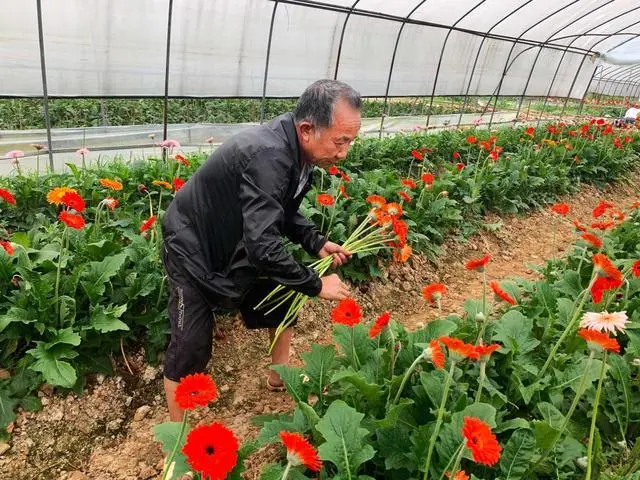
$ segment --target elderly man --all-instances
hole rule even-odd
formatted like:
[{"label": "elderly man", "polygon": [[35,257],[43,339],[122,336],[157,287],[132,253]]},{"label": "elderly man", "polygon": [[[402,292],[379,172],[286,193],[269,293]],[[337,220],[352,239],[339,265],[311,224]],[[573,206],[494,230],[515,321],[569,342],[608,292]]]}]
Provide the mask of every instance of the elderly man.
[{"label": "elderly man", "polygon": [[[189,374],[204,371],[212,353],[212,332],[215,321],[212,311],[239,309],[247,328],[269,328],[271,340],[288,307],[288,303],[270,314],[253,308],[279,283],[298,292],[328,300],[341,300],[349,295],[348,287],[334,274],[320,278],[316,272],[296,262],[281,242],[284,236],[299,244],[309,253],[323,258],[332,254],[334,267],[348,260],[350,253],[323,236],[318,229],[297,211],[311,184],[314,166],[325,168],[344,160],[360,128],[360,95],[346,83],[330,80],[320,80],[308,87],[301,96],[294,111],[280,116],[267,124],[246,130],[234,136],[218,148],[176,195],[163,218],[164,261],[169,280],[170,292],[168,311],[171,327],[171,337],[165,358],[165,388],[171,421],[181,421],[182,412],[173,399],[179,379]],[[272,364],[288,364],[292,330],[288,329],[281,334],[272,351]],[[268,389],[282,388],[282,379],[271,369],[267,382]]]}]

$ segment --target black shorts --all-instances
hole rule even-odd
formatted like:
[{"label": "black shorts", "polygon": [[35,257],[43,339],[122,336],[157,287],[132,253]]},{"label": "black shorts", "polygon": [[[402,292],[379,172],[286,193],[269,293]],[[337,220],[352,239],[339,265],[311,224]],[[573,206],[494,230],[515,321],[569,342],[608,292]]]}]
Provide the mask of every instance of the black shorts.
[{"label": "black shorts", "polygon": [[[213,330],[216,320],[215,313],[229,312],[207,299],[190,278],[177,267],[169,255],[165,251],[164,260],[169,288],[168,314],[170,325],[170,341],[165,354],[164,377],[177,382],[185,376],[194,373],[203,373],[212,355],[213,345]],[[270,313],[266,313],[270,308],[255,310],[254,307],[262,301],[277,284],[271,280],[259,280],[253,288],[248,292],[239,308],[245,326],[250,329],[275,328],[282,322],[291,304],[289,300]]]}]

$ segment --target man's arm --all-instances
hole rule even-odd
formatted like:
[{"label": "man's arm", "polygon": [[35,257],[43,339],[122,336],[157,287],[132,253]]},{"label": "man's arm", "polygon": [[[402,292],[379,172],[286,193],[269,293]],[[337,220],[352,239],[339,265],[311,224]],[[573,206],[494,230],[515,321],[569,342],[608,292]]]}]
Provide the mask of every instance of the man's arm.
[{"label": "man's arm", "polygon": [[258,269],[260,275],[268,276],[279,283],[310,296],[317,296],[322,288],[322,282],[315,271],[297,263],[281,242],[281,233],[277,226],[283,221],[284,211],[281,202],[283,193],[287,186],[290,169],[286,161],[277,151],[267,150],[252,158],[244,171],[240,187],[239,198],[242,205],[243,221],[243,238],[249,261]]},{"label": "man's arm", "polygon": [[285,226],[285,235],[293,242],[301,245],[309,255],[317,256],[327,240],[325,236],[320,232],[316,225],[311,222],[299,212],[296,212],[287,222]]}]

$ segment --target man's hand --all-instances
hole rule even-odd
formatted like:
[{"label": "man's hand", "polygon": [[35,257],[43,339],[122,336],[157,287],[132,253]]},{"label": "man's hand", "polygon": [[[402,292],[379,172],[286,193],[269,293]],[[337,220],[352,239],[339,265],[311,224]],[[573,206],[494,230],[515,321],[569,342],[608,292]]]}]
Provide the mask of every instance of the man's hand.
[{"label": "man's hand", "polygon": [[352,254],[339,245],[333,242],[327,241],[319,252],[318,254],[320,258],[324,258],[332,254],[333,258],[332,267],[335,268],[338,266],[342,265],[348,261]]},{"label": "man's hand", "polygon": [[349,297],[349,287],[339,278],[337,274],[330,274],[332,275],[325,276],[321,278],[322,284],[322,289],[319,295],[320,298],[327,300],[335,300],[339,301]]}]

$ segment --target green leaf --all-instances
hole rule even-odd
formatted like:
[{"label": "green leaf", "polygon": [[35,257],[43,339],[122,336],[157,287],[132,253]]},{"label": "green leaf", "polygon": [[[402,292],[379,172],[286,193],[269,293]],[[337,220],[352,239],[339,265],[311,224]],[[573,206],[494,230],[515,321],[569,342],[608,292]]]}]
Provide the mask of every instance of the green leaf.
[{"label": "green leaf", "polygon": [[25,410],[33,412],[38,411],[42,408],[42,404],[40,400],[37,396],[33,395],[29,395],[20,399],[19,403]]},{"label": "green leaf", "polygon": [[271,367],[271,369],[278,373],[283,381],[288,392],[294,399],[297,403],[308,400],[309,390],[303,382],[303,378],[304,374],[302,368],[293,368],[283,364],[276,364]]},{"label": "green leaf", "polygon": [[86,245],[87,252],[92,259],[102,259],[112,253],[120,249],[122,247],[116,243],[106,239],[99,240],[101,241],[91,243]]},{"label": "green leaf", "polygon": [[[260,480],[281,480],[283,476],[285,467],[279,464],[271,463],[264,466],[261,472],[260,476]],[[307,480],[310,478],[301,473],[297,468],[292,468],[287,476],[287,480]],[[238,476],[238,480],[241,478]]]},{"label": "green leaf", "polygon": [[574,306],[574,302],[567,298],[561,298],[557,300],[558,318],[558,323],[563,326],[567,326],[573,314]]},{"label": "green leaf", "polygon": [[[77,378],[76,371],[69,362],[61,360],[50,351],[45,351],[40,354],[37,361],[30,366],[31,369],[42,374],[46,382],[56,386],[61,386],[65,388],[71,388],[76,382]],[[26,352],[31,354],[33,349]]]},{"label": "green leaf", "polygon": [[[629,386],[631,382],[631,375],[629,365],[620,357],[615,355],[609,356],[609,364],[611,367],[611,373],[616,385],[620,390],[624,408],[622,414],[621,431],[625,434],[628,428],[630,419],[631,397]],[[617,414],[617,408],[614,406]]]},{"label": "green leaf", "polygon": [[[246,469],[244,463],[248,456],[258,450],[259,446],[258,442],[255,440],[251,441],[245,441],[240,447],[238,453],[238,458],[236,466],[231,472],[227,475],[226,480],[243,480],[243,476],[242,474]],[[295,478],[293,475],[291,478]]]},{"label": "green leaf", "polygon": [[510,430],[525,429],[530,429],[530,425],[528,421],[523,418],[517,418],[508,420],[501,423],[494,429],[494,433],[502,433]]},{"label": "green leaf", "polygon": [[330,375],[333,368],[336,353],[333,345],[324,345],[312,344],[311,348],[311,352],[306,352],[301,355],[305,363],[305,369],[306,373],[309,378],[309,385],[311,392],[315,393],[322,399],[324,390],[330,382]]},{"label": "green leaf", "polygon": [[443,389],[446,373],[441,370],[432,370],[427,372],[425,371],[421,372],[420,376],[420,380],[434,408],[438,408],[441,402],[443,393]]},{"label": "green leaf", "polygon": [[66,295],[62,295],[59,299],[60,303],[60,317],[63,321],[63,325],[73,324],[75,322],[76,314],[76,303],[75,299],[70,297]]},{"label": "green leaf", "polygon": [[502,343],[504,348],[516,355],[521,355],[529,352],[536,348],[540,342],[532,336],[533,324],[533,320],[529,319],[517,310],[510,310],[495,323],[494,330],[493,340]]},{"label": "green leaf", "polygon": [[81,284],[92,302],[97,303],[104,294],[106,289],[106,283],[117,274],[124,264],[127,258],[126,254],[122,253],[108,257],[101,261],[89,262],[85,268],[87,269],[83,272]]},{"label": "green leaf", "polygon": [[344,370],[336,373],[331,379],[331,383],[344,382],[351,384],[358,389],[369,403],[372,408],[377,407],[381,402],[383,398],[383,392],[379,385],[370,383],[367,382],[362,373],[349,370]]},{"label": "green leaf", "polygon": [[317,413],[312,406],[305,402],[299,402],[298,407],[304,415],[312,429],[314,429],[320,419],[319,415]]},{"label": "green leaf", "polygon": [[5,427],[15,420],[16,416],[13,410],[17,402],[15,399],[10,399],[4,390],[0,390],[0,430],[4,430]]},{"label": "green leaf", "polygon": [[[347,364],[351,365],[355,365],[354,352],[357,357],[357,361],[360,365],[364,365],[371,357],[375,349],[374,344],[368,336],[368,331],[363,324],[358,324],[353,327],[338,324],[334,326],[334,339],[339,346],[342,353]],[[353,343],[354,347],[352,347],[352,334],[354,339]]]},{"label": "green leaf", "polygon": [[101,305],[96,306],[91,313],[90,322],[90,327],[102,333],[106,333],[119,330],[124,331],[130,330],[128,326],[125,323],[118,319],[127,309],[127,305],[126,304],[115,307],[111,306],[107,308]]},{"label": "green leaf", "polygon": [[465,408],[462,413],[462,417],[475,417],[489,424],[492,429],[496,427],[496,416],[497,412],[496,408],[492,405],[485,403],[475,403]]},{"label": "green leaf", "polygon": [[442,319],[438,319],[428,323],[422,331],[424,332],[424,336],[420,336],[422,342],[430,341],[431,340],[436,339],[442,336],[447,336],[456,331],[458,327],[456,323],[450,320]]},{"label": "green leaf", "polygon": [[50,348],[56,345],[62,344],[67,345],[78,346],[81,342],[81,338],[79,334],[73,331],[71,327],[63,329],[57,331],[56,334],[51,342],[47,343],[47,348]]},{"label": "green leaf", "polygon": [[176,479],[192,470],[187,463],[186,458],[181,451],[184,445],[188,428],[186,428],[181,437],[180,433],[182,422],[166,422],[154,426],[153,430],[155,439],[161,443],[163,452],[168,456],[172,451],[175,445],[179,442],[180,447],[174,459],[174,465],[171,477],[169,477],[171,480]]},{"label": "green leaf", "polygon": [[540,402],[535,406],[540,412],[542,416],[547,423],[554,428],[559,430],[563,423],[564,423],[565,417],[555,406],[550,403],[546,402]]},{"label": "green leaf", "polygon": [[31,246],[31,242],[29,238],[29,236],[27,232],[15,232],[11,234],[11,240],[12,242],[22,246],[26,249],[30,248]]},{"label": "green leaf", "polygon": [[534,420],[532,423],[533,425],[536,444],[538,448],[548,449],[552,448],[556,441],[560,433],[557,429],[553,428],[548,422],[544,421]]},{"label": "green leaf", "polygon": [[279,432],[284,431],[304,433],[309,430],[309,424],[303,412],[297,407],[292,417],[285,415],[283,415],[273,420],[265,422],[257,438],[257,440],[260,446],[279,441]]},{"label": "green leaf", "polygon": [[0,316],[0,332],[2,332],[6,327],[12,323],[18,323],[27,324],[36,322],[38,320],[37,316],[22,308],[16,307],[10,307],[6,314]]},{"label": "green leaf", "polygon": [[378,428],[391,428],[398,423],[400,417],[406,408],[414,404],[413,400],[405,398],[401,398],[397,404],[393,404],[389,409],[388,413],[384,419],[375,421]]},{"label": "green leaf", "polygon": [[500,459],[499,465],[502,475],[502,480],[520,480],[529,467],[531,463],[535,447],[535,441],[533,433],[529,430],[525,429],[516,430],[507,443]]},{"label": "green leaf", "polygon": [[360,466],[365,462],[373,458],[375,454],[373,447],[365,442],[365,438],[369,434],[368,430],[360,427],[364,414],[358,412],[341,400],[335,400],[329,407],[323,418],[316,425],[317,430],[322,434],[326,442],[319,446],[318,451],[322,460],[332,462],[338,469],[338,473],[350,477],[356,474]]}]

